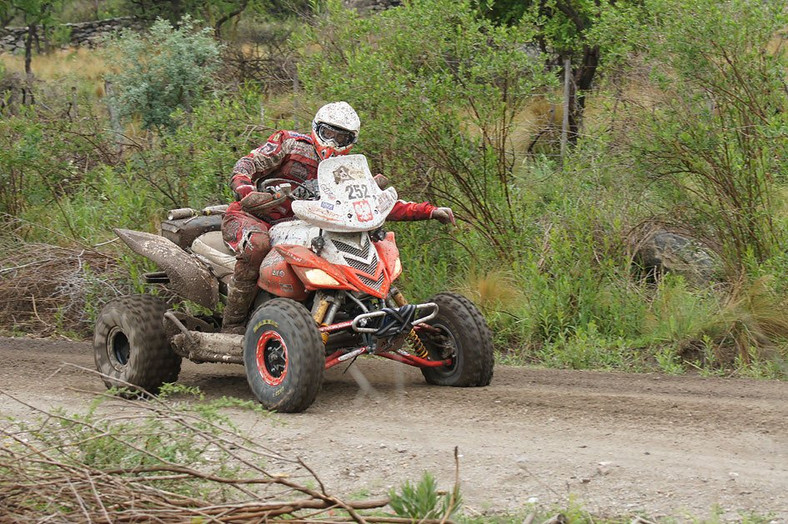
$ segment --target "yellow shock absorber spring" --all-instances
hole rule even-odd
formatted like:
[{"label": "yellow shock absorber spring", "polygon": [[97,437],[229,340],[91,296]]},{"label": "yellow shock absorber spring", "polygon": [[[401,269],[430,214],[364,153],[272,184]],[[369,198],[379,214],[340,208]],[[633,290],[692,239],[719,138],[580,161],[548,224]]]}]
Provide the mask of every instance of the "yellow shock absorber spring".
[{"label": "yellow shock absorber spring", "polygon": [[[330,302],[324,298],[323,298],[316,309],[314,313],[313,317],[315,321],[318,326],[324,326],[323,320],[325,319],[328,310],[330,305]],[[324,345],[328,342],[329,334],[325,332],[321,332],[321,338]]]},{"label": "yellow shock absorber spring", "polygon": [[421,358],[425,359],[429,358],[429,353],[427,349],[413,328],[408,335],[408,340],[410,344],[416,355]]}]

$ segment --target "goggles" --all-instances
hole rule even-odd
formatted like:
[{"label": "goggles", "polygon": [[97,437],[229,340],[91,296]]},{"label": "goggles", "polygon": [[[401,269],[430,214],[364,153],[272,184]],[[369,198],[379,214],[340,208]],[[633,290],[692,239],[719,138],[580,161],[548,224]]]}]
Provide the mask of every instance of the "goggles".
[{"label": "goggles", "polygon": [[319,123],[316,130],[317,136],[325,143],[331,143],[336,147],[343,148],[351,145],[356,142],[356,135],[354,132],[324,123]]}]

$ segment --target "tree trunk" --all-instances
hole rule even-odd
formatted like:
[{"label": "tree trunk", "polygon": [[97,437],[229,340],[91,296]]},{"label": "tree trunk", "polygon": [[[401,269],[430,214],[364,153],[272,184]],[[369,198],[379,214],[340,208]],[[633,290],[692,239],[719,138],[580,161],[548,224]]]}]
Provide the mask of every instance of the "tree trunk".
[{"label": "tree trunk", "polygon": [[[41,55],[42,53],[41,41],[40,36],[38,31],[38,27],[37,25],[32,27],[34,27],[34,35],[36,54]],[[46,28],[42,26],[42,30],[46,32]]]},{"label": "tree trunk", "polygon": [[592,86],[594,77],[599,63],[599,46],[590,47],[586,45],[583,50],[583,55],[581,63],[572,69],[573,83],[571,81],[569,101],[569,142],[573,145],[577,143],[582,125],[585,103],[585,96]]},{"label": "tree trunk", "polygon": [[236,17],[242,13],[246,8],[248,4],[248,0],[244,0],[239,7],[235,10],[218,19],[215,25],[214,30],[214,35],[217,40],[221,40],[221,26],[226,22]]}]

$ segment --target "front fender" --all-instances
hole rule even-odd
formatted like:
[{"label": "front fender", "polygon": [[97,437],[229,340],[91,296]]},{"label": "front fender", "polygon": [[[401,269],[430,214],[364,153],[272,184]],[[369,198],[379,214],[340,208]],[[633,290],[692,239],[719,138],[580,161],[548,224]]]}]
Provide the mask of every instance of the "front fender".
[{"label": "front fender", "polygon": [[194,302],[211,310],[215,310],[219,301],[218,281],[204,264],[171,241],[161,236],[149,233],[117,228],[113,231],[132,251],[153,261],[166,273],[170,281],[169,288],[183,298]]}]

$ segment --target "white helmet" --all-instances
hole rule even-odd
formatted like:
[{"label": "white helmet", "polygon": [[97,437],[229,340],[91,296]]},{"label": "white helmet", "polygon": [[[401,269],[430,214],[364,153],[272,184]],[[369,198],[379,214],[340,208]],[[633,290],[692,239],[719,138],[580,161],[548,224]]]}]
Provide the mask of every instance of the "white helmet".
[{"label": "white helmet", "polygon": [[311,135],[316,149],[322,160],[335,156],[347,154],[353,145],[357,141],[360,127],[360,120],[354,109],[347,102],[341,101],[324,105],[318,111],[313,119]]}]

